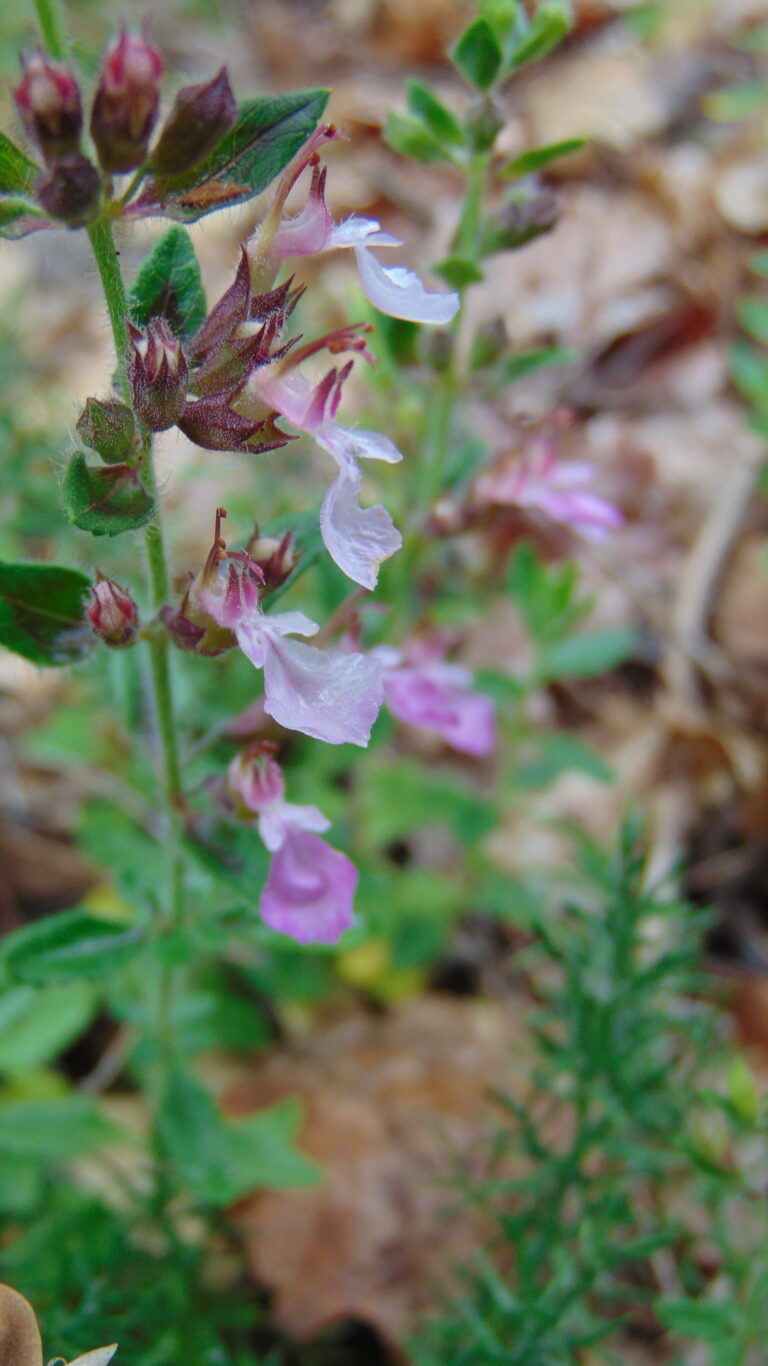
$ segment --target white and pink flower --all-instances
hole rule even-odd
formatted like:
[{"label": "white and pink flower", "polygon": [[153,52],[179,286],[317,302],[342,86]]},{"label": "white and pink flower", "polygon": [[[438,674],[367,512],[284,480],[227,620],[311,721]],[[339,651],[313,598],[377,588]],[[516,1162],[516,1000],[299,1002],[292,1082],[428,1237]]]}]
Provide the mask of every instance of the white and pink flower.
[{"label": "white and pink flower", "polygon": [[320,839],[318,833],[328,830],[330,823],[318,808],[286,802],[284,779],[278,764],[264,752],[247,750],[234,759],[228,771],[228,784],[231,792],[248,810],[257,816],[260,836],[272,856],[268,878],[260,898],[260,912],[265,924],[303,944],[313,942],[334,944],[354,920],[354,898],[358,880],[358,871],[346,856]]},{"label": "white and pink flower", "polygon": [[335,461],[338,471],[323,500],[320,513],[321,534],[329,554],[348,577],[365,588],[373,589],[377,582],[379,564],[400,549],[402,539],[386,509],[379,504],[363,509],[358,501],[364,478],[358,462],[362,457],[396,464],[403,455],[388,437],[370,430],[345,427],[335,421],[343,383],[352,365],[351,361],[340,370],[334,368],[316,385],[295,368],[296,360],[288,356],[285,361],[255,370],[249,380],[241,406],[247,412],[250,399],[270,406],[295,427],[311,436]]},{"label": "white and pink flower", "polygon": [[377,659],[362,654],[326,651],[286,639],[287,635],[313,636],[319,626],[300,611],[264,615],[259,602],[259,581],[256,568],[246,555],[232,555],[223,575],[215,552],[189,595],[220,626],[232,631],[243,654],[264,673],[265,711],[281,725],[332,744],[353,743],[365,748],[383,699],[382,666]]},{"label": "white and pink flower", "polygon": [[[445,325],[453,319],[461,306],[458,293],[428,291],[417,274],[402,266],[384,267],[370,249],[374,247],[395,247],[404,245],[400,239],[382,230],[377,220],[354,216],[339,224],[334,223],[325,199],[326,172],[317,162],[318,148],[337,135],[335,129],[321,128],[314,133],[282,180],[272,209],[248,246],[249,256],[261,266],[268,261],[280,261],[298,256],[348,249],[355,251],[362,288],[375,307],[392,317],[432,325]],[[307,201],[300,213],[290,218],[283,217],[285,201],[304,170],[311,165],[313,172]]]}]

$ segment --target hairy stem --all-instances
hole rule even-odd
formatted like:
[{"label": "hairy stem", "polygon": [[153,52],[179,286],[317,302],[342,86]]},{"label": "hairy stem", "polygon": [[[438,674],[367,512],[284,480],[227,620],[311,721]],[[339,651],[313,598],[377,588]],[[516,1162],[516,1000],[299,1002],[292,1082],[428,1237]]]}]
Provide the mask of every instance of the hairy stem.
[{"label": "hairy stem", "polygon": [[44,45],[50,55],[55,59],[62,62],[66,61],[68,56],[68,45],[62,8],[58,0],[34,0],[35,11]]},{"label": "hairy stem", "polygon": [[125,320],[128,313],[128,303],[111,223],[108,218],[100,218],[89,226],[87,230],[102,286],[114,340],[121,387],[124,399],[130,404],[130,392],[127,379],[125,355],[126,336],[125,331]]}]

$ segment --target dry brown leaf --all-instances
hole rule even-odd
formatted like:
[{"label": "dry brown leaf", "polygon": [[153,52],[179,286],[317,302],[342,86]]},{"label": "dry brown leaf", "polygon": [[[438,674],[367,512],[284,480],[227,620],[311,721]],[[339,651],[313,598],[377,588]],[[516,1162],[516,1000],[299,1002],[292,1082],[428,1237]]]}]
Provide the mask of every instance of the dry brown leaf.
[{"label": "dry brown leaf", "polygon": [[480,1136],[492,1122],[485,1091],[496,1083],[515,1089],[508,1055],[524,1050],[525,1028],[509,1007],[433,996],[404,1003],[385,1016],[351,1015],[328,1025],[319,1024],[310,1037],[271,1052],[225,1099],[229,1113],[243,1114],[287,1095],[299,1095],[307,1112],[299,1146],[325,1168],[326,1182],[315,1191],[259,1193],[239,1203],[235,1214],[253,1276],[274,1291],[274,1309],[279,1322],[298,1337],[307,1337],[335,1318],[356,1315],[394,1338],[402,1338],[417,1316],[435,1305],[455,1262],[467,1256],[477,1243],[478,1227],[464,1205],[452,1214],[455,1197],[441,1182],[452,1169],[467,1172],[485,1159],[475,1151]]}]

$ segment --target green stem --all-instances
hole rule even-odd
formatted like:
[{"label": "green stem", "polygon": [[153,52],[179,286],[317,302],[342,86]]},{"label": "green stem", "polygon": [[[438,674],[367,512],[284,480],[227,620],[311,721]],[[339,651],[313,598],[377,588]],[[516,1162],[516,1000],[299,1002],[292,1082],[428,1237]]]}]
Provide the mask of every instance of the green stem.
[{"label": "green stem", "polygon": [[482,209],[486,194],[488,174],[490,163],[490,152],[477,153],[469,163],[467,178],[467,187],[456,240],[456,250],[458,255],[474,264],[478,264],[477,256]]},{"label": "green stem", "polygon": [[[170,664],[169,642],[165,634],[157,630],[150,630],[147,635],[157,728],[162,752],[164,788],[171,831],[171,885],[167,920],[172,923],[178,922],[181,906],[181,860],[178,852],[182,798],[181,776]],[[126,345],[125,320],[128,313],[128,302],[110,220],[101,218],[89,227],[88,233],[102,284],[113,334],[122,391],[127,403],[131,397],[127,377],[125,351]],[[147,490],[155,502],[155,517],[144,533],[152,607],[157,611],[170,597],[170,585],[152,453],[151,436],[147,435],[142,452],[142,472]]]},{"label": "green stem", "polygon": [[[439,379],[439,385],[430,405],[427,427],[420,504],[425,510],[438,498],[442,490],[446,458],[448,453],[453,412],[457,394],[457,386],[454,359],[452,355]],[[456,255],[477,265],[483,205],[485,201],[490,163],[490,152],[477,153],[469,163],[465,195],[455,242]],[[461,309],[451,325],[454,348],[461,321]]]},{"label": "green stem", "polygon": [[62,10],[58,0],[34,0],[35,11],[44,45],[50,55],[55,59],[62,62],[66,61],[68,56],[68,45]]},{"label": "green stem", "polygon": [[130,391],[127,378],[125,355],[126,342],[125,323],[128,312],[128,302],[111,223],[108,218],[98,218],[87,230],[102,286],[115,345],[121,387],[124,399],[130,404]]}]

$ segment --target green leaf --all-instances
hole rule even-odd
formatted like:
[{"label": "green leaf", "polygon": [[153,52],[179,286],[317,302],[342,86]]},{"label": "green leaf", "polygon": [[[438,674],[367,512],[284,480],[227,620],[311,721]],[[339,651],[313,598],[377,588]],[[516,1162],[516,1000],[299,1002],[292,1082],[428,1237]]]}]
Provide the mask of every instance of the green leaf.
[{"label": "green leaf", "polygon": [[477,18],[464,32],[450,51],[451,58],[461,75],[478,90],[483,92],[489,89],[498,75],[501,65],[502,53],[492,28],[485,19]]},{"label": "green leaf", "polygon": [[713,120],[729,122],[742,120],[756,113],[764,112],[768,106],[768,83],[750,83],[734,89],[719,91],[709,95],[703,101],[704,114]]},{"label": "green leaf", "polygon": [[76,430],[85,444],[101,456],[104,463],[117,463],[132,459],[136,455],[138,435],[134,415],[127,405],[115,399],[100,400],[89,397],[76,425]]},{"label": "green leaf", "polygon": [[238,1186],[244,1191],[258,1187],[276,1189],[294,1189],[311,1187],[319,1184],[322,1178],[322,1171],[316,1164],[308,1159],[294,1146],[302,1121],[302,1106],[297,1098],[289,1097],[231,1125],[229,1131]]},{"label": "green leaf", "polygon": [[565,772],[580,772],[602,783],[612,782],[616,775],[597,753],[574,736],[559,731],[534,737],[531,743],[534,752],[533,757],[528,757],[526,747],[514,770],[514,780],[517,787],[534,790],[546,788]]},{"label": "green leaf", "polygon": [[747,265],[750,270],[762,277],[768,277],[768,251],[763,251],[749,258]]},{"label": "green leaf", "polygon": [[207,313],[207,304],[199,266],[193,245],[188,233],[183,227],[175,226],[165,232],[142,262],[132,288],[129,302],[131,319],[139,326],[145,326],[154,317],[159,315],[166,318],[173,332],[183,340],[190,338],[200,327]]},{"label": "green leaf", "polygon": [[737,340],[728,348],[729,373],[735,386],[747,400],[760,410],[768,409],[768,359],[747,342]]},{"label": "green leaf", "polygon": [[214,1206],[224,1206],[251,1190],[261,1187],[283,1189],[317,1184],[319,1173],[317,1168],[291,1146],[300,1122],[300,1112],[295,1101],[284,1101],[235,1124],[228,1124],[221,1115],[212,1097],[189,1072],[181,1068],[173,1068],[169,1075],[161,1098],[157,1121],[160,1140],[181,1181],[194,1195]]},{"label": "green leaf", "polygon": [[22,193],[30,188],[40,168],[19,148],[4,133],[0,132],[0,194],[9,194]]},{"label": "green leaf", "polygon": [[18,985],[5,988],[0,999],[0,1072],[16,1075],[32,1070],[50,1062],[86,1029],[97,1007],[97,999],[92,986],[83,982],[67,982],[36,989],[29,985]]},{"label": "green leaf", "polygon": [[505,359],[500,367],[501,377],[505,383],[513,382],[540,369],[560,365],[572,364],[578,360],[577,354],[565,348],[555,347],[548,347],[521,353]]},{"label": "green leaf", "polygon": [[258,194],[281,172],[313,131],[325,108],[329,92],[315,89],[252,99],[240,105],[237,121],[210,155],[186,177],[151,183],[138,202],[143,208],[157,202],[165,215],[185,222],[194,222],[206,214],[222,207],[244,202]]},{"label": "green leaf", "polygon": [[97,867],[101,867],[130,904],[144,903],[155,904],[158,887],[161,883],[166,852],[161,842],[116,804],[103,798],[86,804],[83,809],[78,833],[80,846],[88,857]]},{"label": "green leaf", "polygon": [[83,658],[93,646],[93,637],[85,616],[85,608],[91,585],[87,576],[76,570],[49,564],[0,562],[0,643],[35,663],[42,665],[64,665]]},{"label": "green leaf", "polygon": [[739,298],[736,307],[736,314],[741,326],[757,340],[764,343],[768,343],[768,303],[763,299],[752,296]]},{"label": "green leaf", "polygon": [[367,837],[375,844],[383,846],[410,834],[413,830],[435,825],[446,825],[461,843],[471,845],[490,830],[495,822],[492,804],[474,792],[469,791],[459,782],[431,775],[415,761],[402,760],[370,767],[365,776],[361,799],[366,818]]},{"label": "green leaf", "polygon": [[114,535],[143,526],[151,519],[154,509],[154,502],[141,483],[136,468],[123,463],[112,464],[104,468],[89,466],[83,453],[78,451],[71,457],[63,482],[64,505],[70,521],[79,528],[95,535]]},{"label": "green leaf", "polygon": [[521,7],[517,0],[479,0],[478,6],[480,15],[492,28],[500,44],[505,45],[516,27],[521,24]]},{"label": "green leaf", "polygon": [[520,67],[543,58],[567,36],[571,25],[571,13],[569,0],[544,0],[535,13],[524,37],[514,50],[509,61],[510,67]]},{"label": "green leaf", "polygon": [[15,1100],[0,1105],[0,1154],[42,1161],[66,1160],[123,1137],[122,1131],[102,1116],[93,1100],[82,1094],[47,1099]]},{"label": "green leaf", "polygon": [[76,909],[54,914],[11,933],[2,942],[0,957],[11,975],[22,981],[38,984],[76,979],[94,980],[108,977],[132,958],[140,948],[143,937],[141,928],[124,926],[97,917],[81,910]]},{"label": "green leaf", "polygon": [[711,1344],[717,1344],[726,1339],[730,1339],[738,1332],[739,1324],[737,1306],[730,1302],[720,1302],[704,1301],[682,1298],[661,1298],[656,1301],[655,1309],[661,1322],[669,1329],[684,1336],[700,1339]]},{"label": "green leaf", "polygon": [[419,121],[411,116],[390,112],[387,117],[385,132],[385,139],[391,148],[399,154],[419,161],[434,162],[451,159],[451,154],[437,138]]},{"label": "green leaf", "polygon": [[409,79],[406,83],[406,94],[408,107],[412,115],[419,120],[438,142],[447,144],[459,148],[465,145],[465,136],[460,123],[450,111],[440,102],[429,87],[416,79]]},{"label": "green leaf", "polygon": [[485,277],[482,269],[473,262],[456,255],[450,255],[434,267],[434,273],[440,276],[455,289],[462,289],[472,284],[482,281]]},{"label": "green leaf", "polygon": [[38,1203],[42,1192],[44,1176],[37,1163],[28,1161],[23,1158],[11,1157],[6,1154],[0,1167],[0,1211],[4,1214],[21,1215],[30,1214]]},{"label": "green leaf", "polygon": [[506,177],[513,178],[523,177],[541,169],[554,161],[580,150],[588,143],[586,138],[573,138],[531,150],[519,156],[505,166],[503,172]]},{"label": "green leaf", "polygon": [[738,49],[755,52],[768,52],[768,25],[760,24],[746,30],[746,32],[737,37],[730,40],[733,46]]},{"label": "green leaf", "polygon": [[35,228],[35,220],[47,218],[45,214],[37,203],[21,195],[0,195],[0,237],[13,240],[24,236]]},{"label": "green leaf", "polygon": [[539,676],[548,680],[568,678],[597,676],[615,667],[630,656],[637,642],[637,632],[631,628],[617,627],[571,636],[550,645],[542,652],[538,664]]}]

